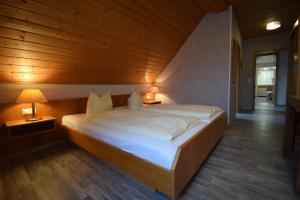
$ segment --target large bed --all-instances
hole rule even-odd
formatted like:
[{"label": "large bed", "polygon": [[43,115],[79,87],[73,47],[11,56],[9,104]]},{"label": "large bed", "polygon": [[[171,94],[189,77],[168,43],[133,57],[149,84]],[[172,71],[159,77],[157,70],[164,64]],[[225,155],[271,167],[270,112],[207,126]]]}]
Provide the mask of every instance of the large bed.
[{"label": "large bed", "polygon": [[[169,141],[153,139],[138,135],[130,134],[117,128],[111,128],[104,125],[95,123],[87,118],[85,113],[72,115],[67,115],[62,118],[62,125],[66,128],[69,139],[73,142],[110,164],[136,178],[152,188],[165,194],[172,199],[176,199],[200,166],[205,160],[216,144],[221,138],[226,127],[226,118],[223,110],[219,110],[210,117],[202,118],[181,134]],[[158,107],[149,113],[162,118],[169,114],[167,109],[161,109]],[[124,115],[133,112],[123,107],[112,110],[112,116]],[[135,111],[135,113],[144,116],[148,111],[146,107],[143,111]],[[178,113],[172,112],[170,116],[174,116],[179,117]],[[110,127],[114,127],[112,122]],[[159,114],[155,111],[161,111]]]}]

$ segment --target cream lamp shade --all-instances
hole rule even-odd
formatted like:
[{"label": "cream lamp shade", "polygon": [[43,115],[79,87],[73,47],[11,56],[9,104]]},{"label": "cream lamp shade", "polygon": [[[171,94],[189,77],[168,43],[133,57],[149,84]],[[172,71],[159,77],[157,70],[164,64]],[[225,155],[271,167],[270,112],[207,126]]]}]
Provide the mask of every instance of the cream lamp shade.
[{"label": "cream lamp shade", "polygon": [[27,120],[30,121],[36,121],[40,119],[36,117],[35,104],[36,103],[42,103],[47,102],[47,100],[46,98],[41,91],[42,90],[36,89],[23,89],[18,98],[16,102],[19,103],[31,103],[32,105],[32,118]]},{"label": "cream lamp shade", "polygon": [[158,93],[159,91],[158,87],[156,86],[154,86],[150,88],[150,92],[154,94]]},{"label": "cream lamp shade", "polygon": [[145,97],[145,101],[153,101],[155,98],[153,93],[147,92],[149,93],[146,93]]},{"label": "cream lamp shade", "polygon": [[145,97],[145,101],[148,102],[154,102],[155,100],[155,94],[159,92],[159,90],[157,86],[152,86],[154,87],[151,87],[148,93],[146,93]]},{"label": "cream lamp shade", "polygon": [[42,103],[47,102],[47,100],[43,93],[38,89],[23,89],[18,98],[16,102],[19,103]]}]

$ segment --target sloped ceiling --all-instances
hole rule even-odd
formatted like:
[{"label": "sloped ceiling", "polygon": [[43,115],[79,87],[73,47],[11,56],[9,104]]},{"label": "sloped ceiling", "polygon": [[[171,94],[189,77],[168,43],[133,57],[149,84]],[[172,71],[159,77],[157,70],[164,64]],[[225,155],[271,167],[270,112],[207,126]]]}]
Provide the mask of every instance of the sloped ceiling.
[{"label": "sloped ceiling", "polygon": [[[239,0],[228,0],[232,5],[238,21],[240,29],[244,39],[250,38],[278,33],[286,32],[290,32],[296,20],[300,15],[300,0]],[[268,22],[276,20],[281,21],[282,26],[278,29],[270,31],[266,30],[266,25]]]},{"label": "sloped ceiling", "polygon": [[218,12],[227,9],[227,4],[225,0],[0,0],[0,82],[60,83],[74,83],[87,84],[92,83],[119,84],[152,83],[163,69],[204,15],[208,12]]}]

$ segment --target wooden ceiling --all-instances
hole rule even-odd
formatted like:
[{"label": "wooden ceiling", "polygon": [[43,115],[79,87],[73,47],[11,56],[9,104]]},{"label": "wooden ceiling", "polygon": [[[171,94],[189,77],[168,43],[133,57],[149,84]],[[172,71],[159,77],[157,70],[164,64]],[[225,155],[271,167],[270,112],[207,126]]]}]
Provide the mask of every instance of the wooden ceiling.
[{"label": "wooden ceiling", "polygon": [[[233,6],[234,11],[236,15],[243,38],[251,38],[266,35],[277,33],[288,32],[292,30],[293,24],[300,15],[300,0],[228,0]],[[275,20],[281,20],[282,27],[278,29],[271,31],[266,31],[266,23]]]},{"label": "wooden ceiling", "polygon": [[152,83],[164,68],[192,31],[206,13],[212,11],[216,12],[225,10],[227,6],[226,0],[0,0],[0,82],[58,83],[75,83],[88,84],[92,83],[117,84]]}]

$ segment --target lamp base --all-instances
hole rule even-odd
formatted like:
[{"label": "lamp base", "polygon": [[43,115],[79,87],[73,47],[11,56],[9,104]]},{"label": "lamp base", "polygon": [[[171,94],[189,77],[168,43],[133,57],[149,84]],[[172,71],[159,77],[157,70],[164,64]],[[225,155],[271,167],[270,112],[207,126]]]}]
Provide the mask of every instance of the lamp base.
[{"label": "lamp base", "polygon": [[31,122],[41,120],[43,118],[29,118],[31,119],[27,119],[26,121]]}]

